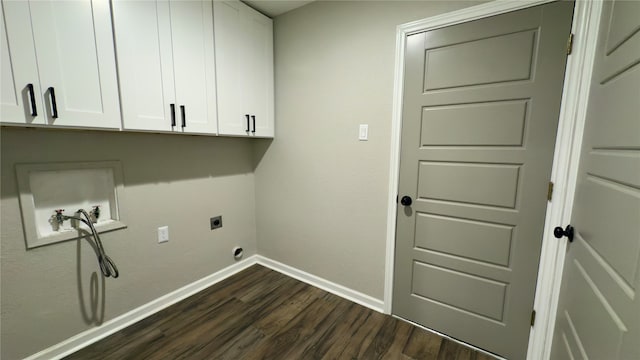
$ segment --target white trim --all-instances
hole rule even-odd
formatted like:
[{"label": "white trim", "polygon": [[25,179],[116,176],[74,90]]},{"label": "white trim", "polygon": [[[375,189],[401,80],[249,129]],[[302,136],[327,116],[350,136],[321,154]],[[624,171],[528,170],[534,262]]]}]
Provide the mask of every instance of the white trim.
[{"label": "white trim", "polygon": [[[552,230],[555,224],[565,224],[569,222],[575,188],[589,87],[596,42],[598,20],[602,6],[601,2],[583,1],[576,1],[572,31],[575,35],[574,52],[569,58],[566,69],[562,103],[552,171],[552,180],[555,184],[554,202],[550,203],[547,209],[543,242],[534,307],[537,311],[537,326],[531,331],[527,359],[547,359],[550,354],[564,260],[565,242],[560,242],[552,236]],[[384,306],[385,313],[391,313],[392,305],[396,215],[397,207],[396,201],[399,176],[400,152],[400,134],[402,123],[402,110],[405,40],[407,35],[418,32],[431,30],[552,2],[548,0],[504,1],[498,0],[457,11],[398,26],[396,34],[396,56],[392,122],[392,129],[386,248]]]},{"label": "white trim", "polygon": [[308,284],[341,297],[348,300],[369,308],[378,312],[383,312],[383,301],[380,300],[317,276],[279,262],[256,254],[257,263],[261,265]]},{"label": "white trim", "polygon": [[398,26],[397,30],[402,32],[406,36],[414,33],[427,31],[458,24],[475,20],[519,10],[556,1],[557,0],[496,0],[490,2],[438,15],[428,18],[408,23]]},{"label": "white trim", "polygon": [[401,26],[397,27],[396,36],[395,75],[393,94],[392,122],[391,127],[390,152],[391,156],[390,161],[390,170],[388,202],[385,268],[384,299],[384,312],[391,315],[391,310],[393,290],[393,273],[395,250],[395,239],[397,206],[400,158],[400,141],[402,121],[402,103],[404,71],[404,52],[406,44],[406,34]]},{"label": "white trim", "polygon": [[92,328],[50,347],[28,357],[24,360],[49,360],[60,359],[87,346],[170,306],[209,287],[257,263],[257,256],[255,255],[244,260],[227,267],[215,273],[187,285],[147,303],[120,316],[106,322],[98,327]]}]

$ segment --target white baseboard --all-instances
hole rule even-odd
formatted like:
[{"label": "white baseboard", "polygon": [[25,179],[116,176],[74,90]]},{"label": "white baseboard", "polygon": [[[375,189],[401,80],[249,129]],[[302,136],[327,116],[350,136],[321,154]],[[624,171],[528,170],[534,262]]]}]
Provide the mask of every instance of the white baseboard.
[{"label": "white baseboard", "polygon": [[24,360],[58,360],[131,325],[213,285],[255,264],[259,264],[311,285],[379,312],[383,312],[383,301],[292,267],[259,255],[254,255],[248,258],[154,300],[102,324],[101,326],[92,328],[50,347],[28,357]]},{"label": "white baseboard", "polygon": [[176,303],[209,287],[257,263],[256,254],[246,259],[225,268],[206,277],[189,284],[104,323],[98,327],[92,328],[30,356],[24,360],[47,360],[60,359],[70,354],[102,339]]},{"label": "white baseboard", "polygon": [[381,313],[383,312],[384,305],[383,301],[330,281],[271,259],[265,257],[260,255],[256,255],[257,263],[264,266],[311,285],[351,301]]}]

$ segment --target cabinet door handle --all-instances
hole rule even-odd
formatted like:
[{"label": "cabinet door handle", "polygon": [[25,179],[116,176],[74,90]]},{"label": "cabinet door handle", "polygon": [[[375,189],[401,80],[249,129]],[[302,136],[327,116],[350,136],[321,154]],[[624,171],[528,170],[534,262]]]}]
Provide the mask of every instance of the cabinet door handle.
[{"label": "cabinet door handle", "polygon": [[181,113],[181,125],[183,128],[186,127],[186,120],[185,107],[184,105],[180,105]]},{"label": "cabinet door handle", "polygon": [[170,104],[171,118],[171,126],[174,127],[176,126],[175,109],[175,104]]},{"label": "cabinet door handle", "polygon": [[250,132],[250,115],[248,114],[244,115],[246,116],[247,124],[246,132]]},{"label": "cabinet door handle", "polygon": [[256,116],[254,115],[252,115],[253,129],[251,132],[254,133],[256,132]]},{"label": "cabinet door handle", "polygon": [[36,117],[37,115],[37,110],[35,100],[35,95],[34,88],[33,84],[29,83],[27,86],[28,91],[30,100],[31,112],[31,116]]},{"label": "cabinet door handle", "polygon": [[48,88],[51,99],[52,111],[52,118],[56,119],[58,116],[57,104],[56,100],[54,87],[50,87]]}]

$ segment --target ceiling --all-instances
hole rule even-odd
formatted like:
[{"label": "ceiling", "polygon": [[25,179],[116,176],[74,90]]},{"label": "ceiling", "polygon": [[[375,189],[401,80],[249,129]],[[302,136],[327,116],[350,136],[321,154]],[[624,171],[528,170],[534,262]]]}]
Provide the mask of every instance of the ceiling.
[{"label": "ceiling", "polygon": [[272,18],[312,2],[312,0],[303,1],[299,0],[244,0],[245,3],[255,9],[268,16]]}]

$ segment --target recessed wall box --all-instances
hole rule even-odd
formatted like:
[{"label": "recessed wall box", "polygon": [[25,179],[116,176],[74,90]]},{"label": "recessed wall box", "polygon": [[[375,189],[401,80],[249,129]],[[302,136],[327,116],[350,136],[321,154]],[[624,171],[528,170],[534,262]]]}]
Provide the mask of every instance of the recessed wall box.
[{"label": "recessed wall box", "polygon": [[101,214],[94,225],[99,233],[127,227],[120,219],[119,209],[120,201],[118,194],[123,192],[122,169],[120,161],[102,161],[100,162],[84,162],[29,164],[16,164],[16,170],[23,225],[25,233],[27,248],[31,248],[85,236],[90,233],[89,228],[80,222],[72,220],[61,221],[56,216],[58,211],[67,216],[77,216],[77,209],[84,209],[88,212],[98,205]]}]

